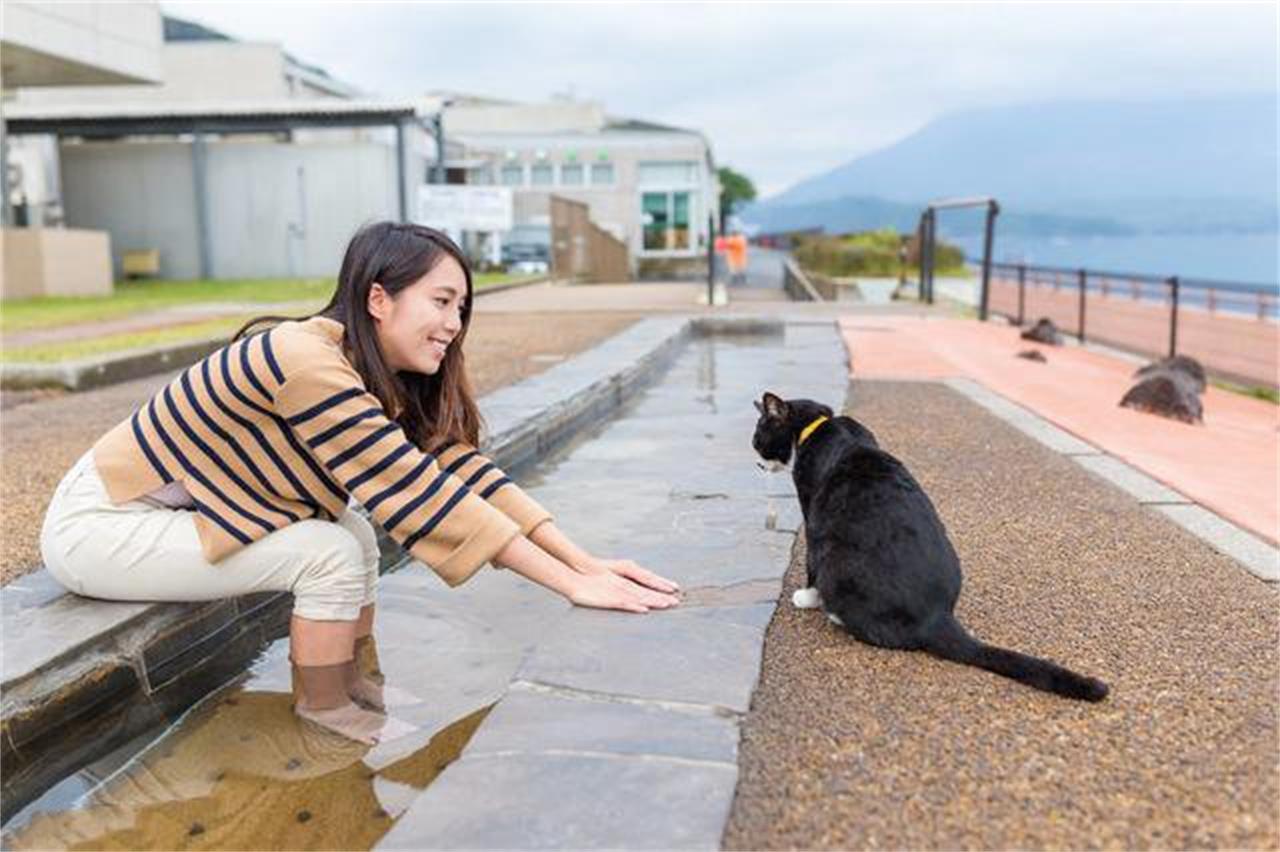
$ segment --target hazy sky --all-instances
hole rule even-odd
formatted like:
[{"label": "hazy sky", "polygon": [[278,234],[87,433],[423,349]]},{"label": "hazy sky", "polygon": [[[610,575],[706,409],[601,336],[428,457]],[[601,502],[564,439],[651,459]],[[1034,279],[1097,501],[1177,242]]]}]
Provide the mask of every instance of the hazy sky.
[{"label": "hazy sky", "polygon": [[709,136],[718,162],[748,174],[764,196],[895,141],[943,113],[974,106],[1066,99],[1178,98],[1185,95],[1277,91],[1277,2],[859,3],[480,3],[164,2],[165,12],[201,22],[240,39],[281,42],[292,54],[376,95],[397,97],[444,89],[536,102],[558,92],[603,101],[609,113],[700,129]]}]

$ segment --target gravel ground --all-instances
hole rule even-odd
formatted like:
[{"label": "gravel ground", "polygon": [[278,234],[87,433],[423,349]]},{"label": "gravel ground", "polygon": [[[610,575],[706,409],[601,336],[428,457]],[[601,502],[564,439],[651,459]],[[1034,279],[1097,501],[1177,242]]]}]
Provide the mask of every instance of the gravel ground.
[{"label": "gravel ground", "polygon": [[[40,567],[38,536],[45,509],[57,483],[74,462],[100,435],[130,414],[175,375],[154,376],[80,394],[0,393],[0,500],[4,508],[0,534],[0,585]],[[618,332],[643,317],[638,313],[498,313],[479,307],[467,340],[468,365],[477,393],[481,395],[540,372]]]},{"label": "gravel ground", "polygon": [[856,642],[813,611],[795,611],[788,598],[803,580],[803,541],[788,573],[783,601],[767,633],[762,676],[742,732],[739,787],[723,845],[729,849],[1277,848],[1280,844],[1277,696],[1279,691],[1277,591],[1177,527],[939,384],[857,382],[851,412],[876,432],[883,445],[905,461],[936,503],[965,567],[966,582],[957,613],[973,632],[988,641],[1050,658],[1109,682],[1112,696],[1099,706],[1063,700],[984,672],[916,653],[879,650]]}]

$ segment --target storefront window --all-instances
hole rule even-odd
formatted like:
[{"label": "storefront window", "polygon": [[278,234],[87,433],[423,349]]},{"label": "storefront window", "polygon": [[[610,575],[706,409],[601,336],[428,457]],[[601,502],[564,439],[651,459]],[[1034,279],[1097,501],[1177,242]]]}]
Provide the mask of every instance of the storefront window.
[{"label": "storefront window", "polygon": [[669,222],[668,203],[669,199],[667,193],[643,193],[642,200],[643,245],[645,250],[664,250],[666,246],[666,238]]},{"label": "storefront window", "polygon": [[642,194],[643,249],[653,251],[686,250],[690,248],[692,236],[691,221],[691,193],[680,191],[670,192],[646,192]]}]

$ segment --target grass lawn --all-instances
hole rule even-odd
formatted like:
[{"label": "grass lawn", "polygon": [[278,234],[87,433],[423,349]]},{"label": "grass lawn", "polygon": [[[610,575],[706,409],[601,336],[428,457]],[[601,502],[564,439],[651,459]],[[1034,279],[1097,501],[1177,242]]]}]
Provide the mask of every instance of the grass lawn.
[{"label": "grass lawn", "polygon": [[[3,349],[0,353],[0,363],[53,363],[78,360],[117,352],[216,337],[230,337],[241,325],[256,315],[250,314],[190,323],[155,329],[94,337],[72,341]],[[316,301],[316,307],[322,306],[324,302]]]},{"label": "grass lawn", "polygon": [[[296,301],[300,304],[283,313],[301,315],[321,309],[331,295],[333,282],[323,279],[268,279],[237,281],[175,281],[121,282],[111,297],[63,297],[22,300],[4,303],[0,310],[0,332],[8,333],[119,318],[142,312],[181,305],[215,302],[266,303]],[[82,338],[75,340],[0,349],[0,363],[53,363],[82,359],[116,352],[215,337],[228,337],[246,321],[269,311],[253,310],[233,315],[163,327]],[[475,276],[476,290],[533,277],[488,274]]]},{"label": "grass lawn", "polygon": [[[311,278],[304,279],[191,280],[187,281],[139,280],[117,282],[113,295],[97,297],[48,297],[9,301],[0,306],[0,334],[120,318],[145,311],[206,302],[255,302],[262,303],[318,300],[326,303],[335,286],[331,279]],[[499,274],[477,274],[474,279],[477,289],[530,277]]]}]

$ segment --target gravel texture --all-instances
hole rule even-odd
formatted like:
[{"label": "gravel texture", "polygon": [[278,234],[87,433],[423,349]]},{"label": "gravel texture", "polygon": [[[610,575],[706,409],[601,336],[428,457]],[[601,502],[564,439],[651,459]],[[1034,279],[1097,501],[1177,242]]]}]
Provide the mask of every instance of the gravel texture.
[{"label": "gravel texture", "polygon": [[[39,529],[52,492],[68,468],[104,432],[129,415],[175,375],[170,372],[79,394],[2,394],[0,426],[0,499],[4,506],[0,535],[0,585],[40,567]],[[466,344],[469,372],[479,396],[540,372],[618,332],[642,318],[642,313],[501,313],[488,310],[480,301]]]},{"label": "gravel texture", "polygon": [[743,727],[739,786],[723,845],[730,849],[1276,848],[1280,845],[1277,696],[1279,689],[1277,592],[1198,540],[1070,461],[1044,448],[944,386],[931,383],[859,382],[852,387],[852,412],[909,466],[937,505],[965,566],[965,588],[956,612],[976,635],[997,644],[1046,657],[1109,682],[1112,695],[1099,706],[1061,699],[985,672],[915,653],[881,650],[856,642],[814,611],[795,610],[788,601],[803,580],[803,541],[798,542],[781,603],[767,634],[761,680]]}]

